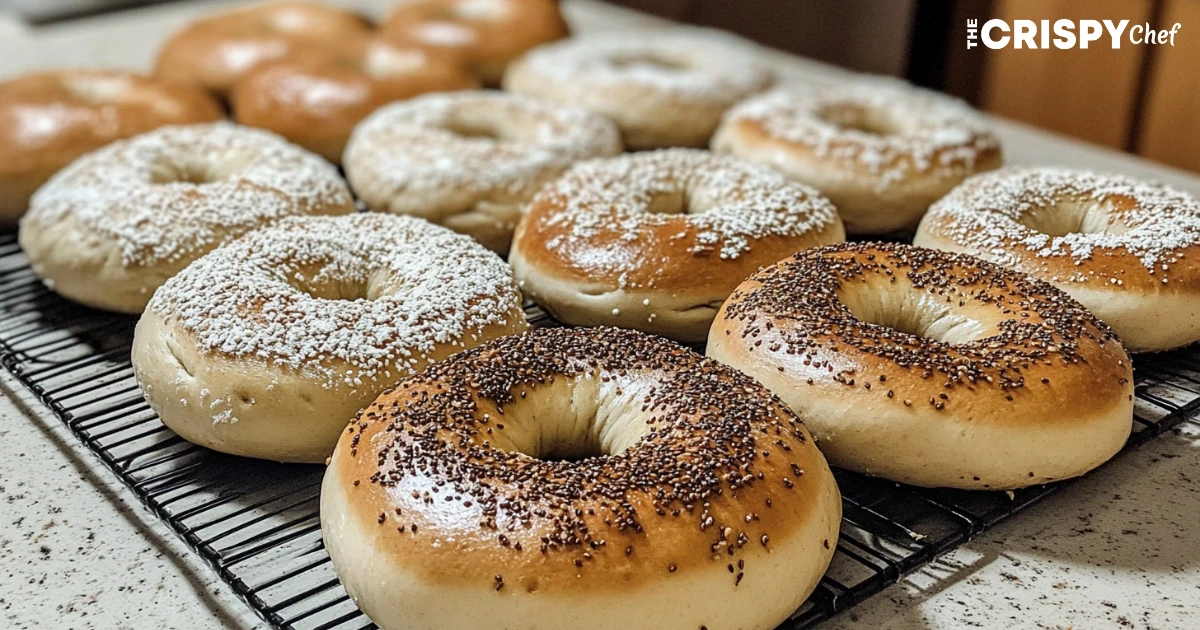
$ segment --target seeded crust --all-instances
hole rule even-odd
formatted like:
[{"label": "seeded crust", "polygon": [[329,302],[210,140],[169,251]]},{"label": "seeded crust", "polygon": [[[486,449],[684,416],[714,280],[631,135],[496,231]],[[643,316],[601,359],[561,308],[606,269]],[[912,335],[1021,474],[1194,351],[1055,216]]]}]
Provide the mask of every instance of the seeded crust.
[{"label": "seeded crust", "polygon": [[[1131,428],[1133,389],[1131,363],[1112,331],[1066,294],[1045,283],[970,257],[901,245],[847,244],[806,251],[759,272],[736,289],[714,322],[708,345],[709,355],[748,373],[772,389],[807,421],[832,464],[917,485],[975,489],[1021,487],[1079,475],[1107,460],[1124,442]],[[855,295],[874,295],[883,312],[921,312],[956,341],[947,343],[861,320],[851,310],[867,304]]]},{"label": "seeded crust", "polygon": [[222,114],[219,104],[201,91],[160,82],[141,75],[111,70],[79,69],[27,74],[0,83],[0,155],[4,156],[0,163],[0,223],[12,223],[24,213],[34,192],[55,173],[80,156],[122,138],[130,137],[164,125],[208,122],[220,119]]},{"label": "seeded crust", "polygon": [[380,36],[401,45],[421,47],[444,57],[469,70],[487,86],[498,87],[509,63],[536,46],[566,37],[569,29],[555,0],[491,0],[485,3],[474,0],[420,0],[401,4],[380,24]]},{"label": "seeded crust", "polygon": [[767,169],[731,157],[685,149],[668,149],[580,163],[537,195],[518,227],[510,261],[525,293],[566,322],[578,325],[615,325],[647,331],[683,341],[703,341],[718,306],[740,281],[758,269],[798,250],[844,240],[844,230],[833,206],[822,196]]},{"label": "seeded crust", "polygon": [[[403,615],[409,627],[560,627],[569,621],[581,627],[773,627],[791,613],[814,587],[832,555],[841,509],[832,475],[799,419],[750,378],[665,340],[622,329],[536,329],[526,334],[500,339],[442,361],[385,394],[364,410],[341,438],[326,475],[322,495],[322,519],[326,542],[344,585],[368,615],[386,627],[391,614]],[[601,404],[584,423],[605,423],[604,409],[617,409],[641,437],[619,453],[572,461],[544,461],[516,451],[528,424],[545,414],[553,428],[590,401]],[[452,610],[438,610],[448,592],[462,598]],[[537,613],[521,618],[535,602]]]},{"label": "seeded crust", "polygon": [[[1186,192],[1152,182],[1139,181],[1121,175],[1047,167],[1013,167],[969,179],[932,207],[916,234],[915,244],[950,251],[964,252],[1040,278],[1069,293],[1100,318],[1111,325],[1131,352],[1157,351],[1185,345],[1200,338],[1200,202]],[[1060,229],[1053,236],[1040,229],[1052,225]]]},{"label": "seeded crust", "polygon": [[154,75],[167,82],[201,88],[225,100],[236,82],[260,63],[284,58],[297,59],[322,59],[332,50],[369,36],[371,27],[364,18],[348,10],[309,0],[277,0],[220,12],[191,23],[170,37],[159,51],[155,63]]}]

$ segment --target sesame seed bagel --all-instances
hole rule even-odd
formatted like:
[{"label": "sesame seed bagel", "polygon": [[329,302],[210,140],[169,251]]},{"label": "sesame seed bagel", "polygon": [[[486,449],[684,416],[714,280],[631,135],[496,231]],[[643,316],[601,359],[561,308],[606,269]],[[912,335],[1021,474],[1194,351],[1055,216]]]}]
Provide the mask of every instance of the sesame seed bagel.
[{"label": "sesame seed bagel", "polygon": [[420,47],[447,57],[464,66],[488,86],[498,87],[509,63],[535,46],[568,36],[568,27],[561,14],[556,0],[418,0],[401,4],[380,25],[380,35],[404,46]]},{"label": "sesame seed bagel", "polygon": [[847,244],[802,252],[754,275],[739,287],[722,308],[709,337],[707,354],[758,379],[804,418],[832,465],[919,486],[970,489],[1012,489],[1078,476],[1108,460],[1125,443],[1132,426],[1133,386],[1130,360],[1111,330],[1066,294],[1044,282],[968,256],[903,245]]},{"label": "sesame seed bagel", "polygon": [[370,113],[387,103],[410,98],[424,93],[478,88],[478,82],[458,66],[417,49],[400,49],[377,40],[350,42],[344,51],[333,51],[324,59],[285,59],[261,64],[249,72],[234,85],[230,103],[234,118],[241,124],[268,129],[334,163],[340,163],[346,143],[356,125]]},{"label": "sesame seed bagel", "polygon": [[99,309],[140,314],[156,288],[201,255],[247,232],[292,215],[346,214],[354,210],[352,196],[336,170],[324,160],[268,132],[222,123],[166,127],[109,145],[82,157],[58,173],[36,193],[20,225],[19,241],[35,272],[49,288],[67,298]]},{"label": "sesame seed bagel", "polygon": [[970,179],[932,207],[914,239],[918,245],[972,254],[1006,267],[1029,273],[1066,291],[1114,329],[1129,352],[1159,351],[1185,345],[1200,339],[1200,201],[1180,190],[1119,175],[1055,168],[1022,168],[1010,168]]},{"label": "sesame seed bagel", "polygon": [[26,211],[31,195],[56,172],[80,156],[117,140],[139,134],[164,125],[206,122],[221,119],[220,105],[203,92],[185,87],[166,84],[140,75],[110,70],[78,69],[27,74],[0,83],[0,186],[0,224],[13,223]]},{"label": "sesame seed bagel", "polygon": [[296,217],[252,233],[199,259],[157,291],[135,330],[132,359],[137,380],[147,400],[166,425],[187,440],[222,452],[281,461],[323,462],[347,424],[359,410],[392,384],[455,352],[526,328],[520,294],[499,257],[458,234],[416,219],[374,214],[354,214],[340,217]]},{"label": "sesame seed bagel", "polygon": [[567,105],[582,107],[612,119],[620,127],[625,146],[637,150],[678,146],[705,147],[724,112],[739,101],[768,87],[773,76],[748,42],[714,30],[692,28],[675,33],[658,33],[645,37],[632,37],[628,33],[589,36],[538,47],[514,63],[504,78],[505,89]]},{"label": "sesame seed bagel", "polygon": [[350,185],[372,210],[417,216],[469,235],[496,252],[506,252],[523,208],[540,188],[580,159],[618,154],[621,150],[619,134],[611,122],[582,110],[563,107],[519,96],[489,90],[428,95],[383,107],[363,121],[355,130],[346,148],[343,163]]},{"label": "sesame seed bagel", "polygon": [[773,628],[798,608],[817,583],[831,559],[840,523],[841,502],[833,475],[799,419],[753,379],[663,339],[619,329],[538,329],[461,353],[398,385],[364,410],[342,435],[325,475],[321,496],[322,533],[335,569],[351,598],[382,629],[566,628],[627,629]]},{"label": "sesame seed bagel", "polygon": [[833,201],[851,234],[881,234],[915,227],[929,206],[968,176],[999,167],[1002,159],[998,140],[966,106],[945,97],[875,81],[810,90],[778,90],[746,101],[729,111],[712,141],[713,151],[730,153],[774,167],[799,182],[815,187]]},{"label": "sesame seed bagel", "polygon": [[720,304],[741,281],[763,265],[770,264],[801,249],[843,241],[844,229],[832,204],[810,188],[791,182],[777,173],[736,158],[687,149],[671,149],[580,163],[536,196],[517,231],[510,258],[514,273],[526,294],[564,322],[585,326],[612,325],[637,329],[688,342],[703,341]]},{"label": "sesame seed bagel", "polygon": [[277,0],[223,11],[193,22],[169,38],[158,53],[154,74],[163,80],[204,89],[223,99],[227,98],[234,84],[249,71],[265,61],[287,58],[322,57],[330,51],[370,35],[370,25],[364,18],[351,11],[319,2],[303,0]]}]

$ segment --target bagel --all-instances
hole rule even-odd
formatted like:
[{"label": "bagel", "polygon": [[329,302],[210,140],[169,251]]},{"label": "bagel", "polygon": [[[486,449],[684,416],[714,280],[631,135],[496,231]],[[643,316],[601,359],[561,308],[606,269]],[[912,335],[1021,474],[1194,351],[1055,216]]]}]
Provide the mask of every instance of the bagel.
[{"label": "bagel", "polygon": [[568,27],[561,14],[556,0],[417,0],[401,4],[380,24],[380,36],[402,46],[419,47],[448,58],[465,67],[489,87],[498,87],[509,63],[537,45],[567,37]]},{"label": "bagel", "polygon": [[169,38],[159,51],[155,63],[154,75],[161,79],[206,90],[225,100],[237,81],[261,63],[284,58],[318,60],[341,47],[371,35],[370,25],[363,17],[348,10],[307,0],[277,0],[223,11],[193,22]]},{"label": "bagel", "polygon": [[158,290],[135,330],[132,358],[135,375],[146,400],[169,428],[193,443],[227,453],[280,461],[323,462],[356,412],[393,383],[446,356],[498,336],[524,331],[526,324],[520,297],[505,264],[496,256],[466,238],[419,220],[378,214],[356,214],[337,217],[296,217],[250,234],[199,259]]},{"label": "bagel", "polygon": [[114,143],[80,158],[57,174],[35,194],[20,224],[19,242],[36,274],[56,293],[91,307],[127,313],[140,313],[156,288],[201,255],[245,233],[291,215],[343,214],[355,211],[352,196],[334,168],[325,161],[267,132],[221,122],[186,126],[170,126]]},{"label": "bagel", "polygon": [[517,231],[510,257],[514,273],[526,294],[563,322],[582,326],[614,325],[641,330],[688,342],[703,342],[718,308],[737,284],[760,267],[805,248],[842,241],[845,233],[833,205],[818,193],[765,168],[733,158],[690,149],[668,149],[580,163],[537,195]]},{"label": "bagel", "polygon": [[626,33],[585,37],[541,46],[514,63],[504,78],[505,89],[565,105],[582,107],[612,119],[621,130],[625,146],[632,150],[672,147],[705,147],[725,111],[737,102],[768,87],[773,76],[748,42],[718,31],[692,28],[676,33],[658,33],[637,39]]},{"label": "bagel", "polygon": [[495,251],[506,252],[523,208],[538,190],[579,159],[618,154],[621,149],[618,132],[611,122],[581,110],[561,107],[520,96],[491,91],[427,95],[383,107],[363,121],[353,133],[345,151],[344,166],[351,187],[371,210],[418,216],[469,235]]},{"label": "bagel", "polygon": [[508,337],[451,357],[389,391],[362,412],[342,435],[323,479],[320,511],[323,538],[335,570],[353,601],[382,629],[587,628],[599,630],[729,628],[767,630],[786,620],[814,588],[831,560],[840,522],[840,497],[831,472],[800,421],[762,387],[744,375],[665,340],[626,330],[536,329],[522,336]]},{"label": "bagel", "polygon": [[865,81],[812,90],[780,89],[746,101],[729,111],[711,142],[714,151],[729,153],[770,166],[798,181],[816,188],[833,201],[851,234],[880,234],[914,228],[930,205],[972,174],[997,168],[1003,162],[998,139],[968,107],[947,97],[879,81]]},{"label": "bagel", "polygon": [[1200,339],[1200,204],[1195,197],[1176,189],[1119,175],[1055,168],[1010,168],[972,178],[933,206],[917,232],[915,242],[926,247],[969,253],[1045,280],[1067,292],[1112,327],[1130,352],[1158,351],[1185,345]]},{"label": "bagel", "polygon": [[80,69],[33,73],[0,82],[0,185],[0,223],[14,223],[26,210],[32,194],[56,172],[80,156],[117,140],[142,133],[164,125],[209,122],[223,117],[219,104],[201,91],[165,84],[140,75],[110,70]]},{"label": "bagel", "polygon": [[846,244],[805,251],[759,272],[743,283],[723,306],[708,340],[707,354],[758,379],[804,418],[832,465],[919,486],[970,489],[1013,489],[1078,476],[1108,460],[1125,444],[1132,427],[1134,385],[1130,360],[1111,330],[1063,292],[1046,283],[968,256],[902,245]]},{"label": "bagel", "polygon": [[469,89],[478,86],[477,82],[460,67],[416,49],[401,50],[378,41],[370,41],[320,59],[286,59],[263,63],[249,72],[234,85],[230,101],[233,117],[241,124],[270,130],[334,163],[340,163],[346,143],[355,126],[370,113],[386,103],[410,98],[423,93]]}]

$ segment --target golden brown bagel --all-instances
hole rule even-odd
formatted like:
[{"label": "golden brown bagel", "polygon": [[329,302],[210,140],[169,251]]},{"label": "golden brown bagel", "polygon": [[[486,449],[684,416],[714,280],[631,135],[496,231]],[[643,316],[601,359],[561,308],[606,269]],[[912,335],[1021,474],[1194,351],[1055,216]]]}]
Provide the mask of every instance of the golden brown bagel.
[{"label": "golden brown bagel", "polygon": [[205,89],[225,100],[238,79],[263,62],[285,58],[323,59],[329,51],[370,36],[370,26],[364,18],[350,11],[316,2],[301,0],[279,0],[221,12],[192,23],[171,37],[158,52],[154,73],[161,79]]},{"label": "golden brown bagel", "polygon": [[559,10],[556,0],[419,0],[401,4],[381,24],[380,35],[402,46],[416,46],[447,56],[466,68],[490,87],[498,87],[509,63],[533,47],[568,36],[568,27]]},{"label": "golden brown bagel", "polygon": [[1081,475],[1104,462],[1119,450],[1131,432],[1133,404],[1132,367],[1114,333],[1068,295],[1046,283],[968,256],[902,245],[847,244],[806,251],[756,273],[736,290],[714,321],[707,354],[758,379],[802,416],[833,465],[920,486],[978,489],[1018,488]]},{"label": "golden brown bagel", "polygon": [[598,630],[729,628],[769,630],[792,614],[816,585],[832,556],[842,510],[834,477],[799,419],[751,378],[665,340],[623,329],[541,329],[491,342],[438,363],[368,405],[342,435],[325,475],[321,496],[321,531],[335,569],[351,598],[383,630],[428,630],[589,628]]},{"label": "golden brown bagel", "polygon": [[221,106],[201,91],[162,83],[141,75],[111,70],[79,69],[35,73],[0,82],[0,165],[0,222],[11,223],[23,214],[33,193],[56,172],[80,156],[117,140],[142,133],[164,125],[208,122],[222,118]]},{"label": "golden brown bagel", "polygon": [[231,98],[232,114],[239,123],[271,130],[335,163],[340,163],[346,143],[355,126],[369,114],[384,104],[425,93],[478,88],[478,82],[458,66],[419,49],[399,49],[378,40],[348,46],[343,51],[331,51],[327,58],[287,59],[264,63],[249,72],[235,84]]},{"label": "golden brown bagel", "polygon": [[583,326],[612,325],[633,328],[688,342],[703,341],[720,304],[738,284],[757,269],[801,249],[845,240],[843,227],[832,204],[816,192],[763,167],[735,158],[692,149],[670,149],[581,162],[536,196],[517,230],[509,260],[524,292],[564,322]]},{"label": "golden brown bagel", "polygon": [[1066,291],[1114,329],[1129,352],[1159,351],[1188,344],[1200,339],[1200,202],[1188,193],[1155,183],[1139,181],[1121,175],[1045,167],[1041,168],[1011,168],[971,178],[933,206],[917,232],[915,242],[922,246],[968,253],[1038,277]]}]

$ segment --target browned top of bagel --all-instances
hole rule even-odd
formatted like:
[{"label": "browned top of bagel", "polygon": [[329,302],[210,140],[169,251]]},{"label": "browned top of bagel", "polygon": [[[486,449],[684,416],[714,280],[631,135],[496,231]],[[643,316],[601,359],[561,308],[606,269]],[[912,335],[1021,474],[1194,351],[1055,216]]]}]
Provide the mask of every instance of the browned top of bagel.
[{"label": "browned top of bagel", "polygon": [[159,51],[155,68],[155,76],[170,81],[204,88],[224,98],[237,80],[260,63],[281,58],[323,58],[329,51],[369,36],[371,26],[362,16],[350,11],[316,2],[301,0],[280,0],[217,13],[192,23],[171,37]]},{"label": "browned top of bagel", "polygon": [[1200,290],[1200,204],[1194,196],[1172,187],[1115,174],[1049,167],[1011,167],[970,178],[931,208],[920,230],[941,247],[964,251],[1058,284],[1146,294],[1193,293]]},{"label": "browned top of bagel", "polygon": [[263,63],[235,83],[230,102],[234,117],[239,123],[269,129],[335,162],[340,162],[345,144],[354,128],[364,117],[384,104],[429,92],[461,90],[479,87],[478,82],[461,67],[434,54],[418,49],[401,49],[379,40],[363,40],[319,58],[288,58]]},{"label": "browned top of bagel", "polygon": [[[1112,330],[1065,293],[1047,283],[966,255],[895,244],[850,243],[807,250],[760,271],[740,285],[723,307],[709,335],[738,337],[745,354],[759,356],[793,379],[829,389],[852,388],[871,391],[880,404],[915,406],[950,412],[946,421],[1036,426],[1048,421],[1069,422],[1111,409],[1113,392],[1124,398],[1133,374],[1129,359]],[[853,292],[860,289],[874,295],[891,292],[885,311],[895,312],[906,301],[924,300],[922,308],[960,318],[957,323],[977,331],[950,342],[862,319],[853,310]],[[1022,402],[1022,415],[1008,413],[1009,404],[996,403],[998,391],[1005,400]]]},{"label": "browned top of bagel", "polygon": [[209,122],[223,117],[219,105],[203,92],[186,87],[166,84],[141,75],[111,70],[80,69],[33,73],[0,82],[0,156],[0,188],[16,187],[23,191],[24,200],[52,174],[81,155],[117,140],[135,135],[164,125]]},{"label": "browned top of bagel", "polygon": [[[822,485],[829,482],[827,466],[800,420],[751,378],[663,339],[622,329],[538,329],[524,335],[503,338],[451,357],[389,391],[361,412],[339,442],[331,464],[364,530],[379,532],[372,544],[377,553],[391,554],[424,579],[437,583],[539,584],[542,590],[572,590],[584,579],[589,588],[624,589],[651,579],[715,562],[734,566],[751,551],[769,547],[811,517]],[[622,452],[571,461],[549,461],[501,448],[510,433],[546,389],[575,380],[594,380],[635,391],[649,431]],[[487,572],[499,563],[506,567],[502,576]],[[745,561],[743,571],[753,571],[753,561]]]},{"label": "browned top of bagel", "polygon": [[448,54],[468,68],[477,69],[488,62],[505,64],[537,45],[565,37],[569,31],[555,0],[419,0],[401,4],[381,24],[380,35],[402,45],[422,47]]},{"label": "browned top of bagel", "polygon": [[701,286],[729,290],[760,267],[802,248],[842,240],[845,232],[832,204],[814,190],[791,181],[770,170],[738,159],[697,150],[670,149],[579,163],[535,197],[517,231],[513,247],[531,265],[556,278],[583,282],[620,283],[624,289],[685,290]]}]

